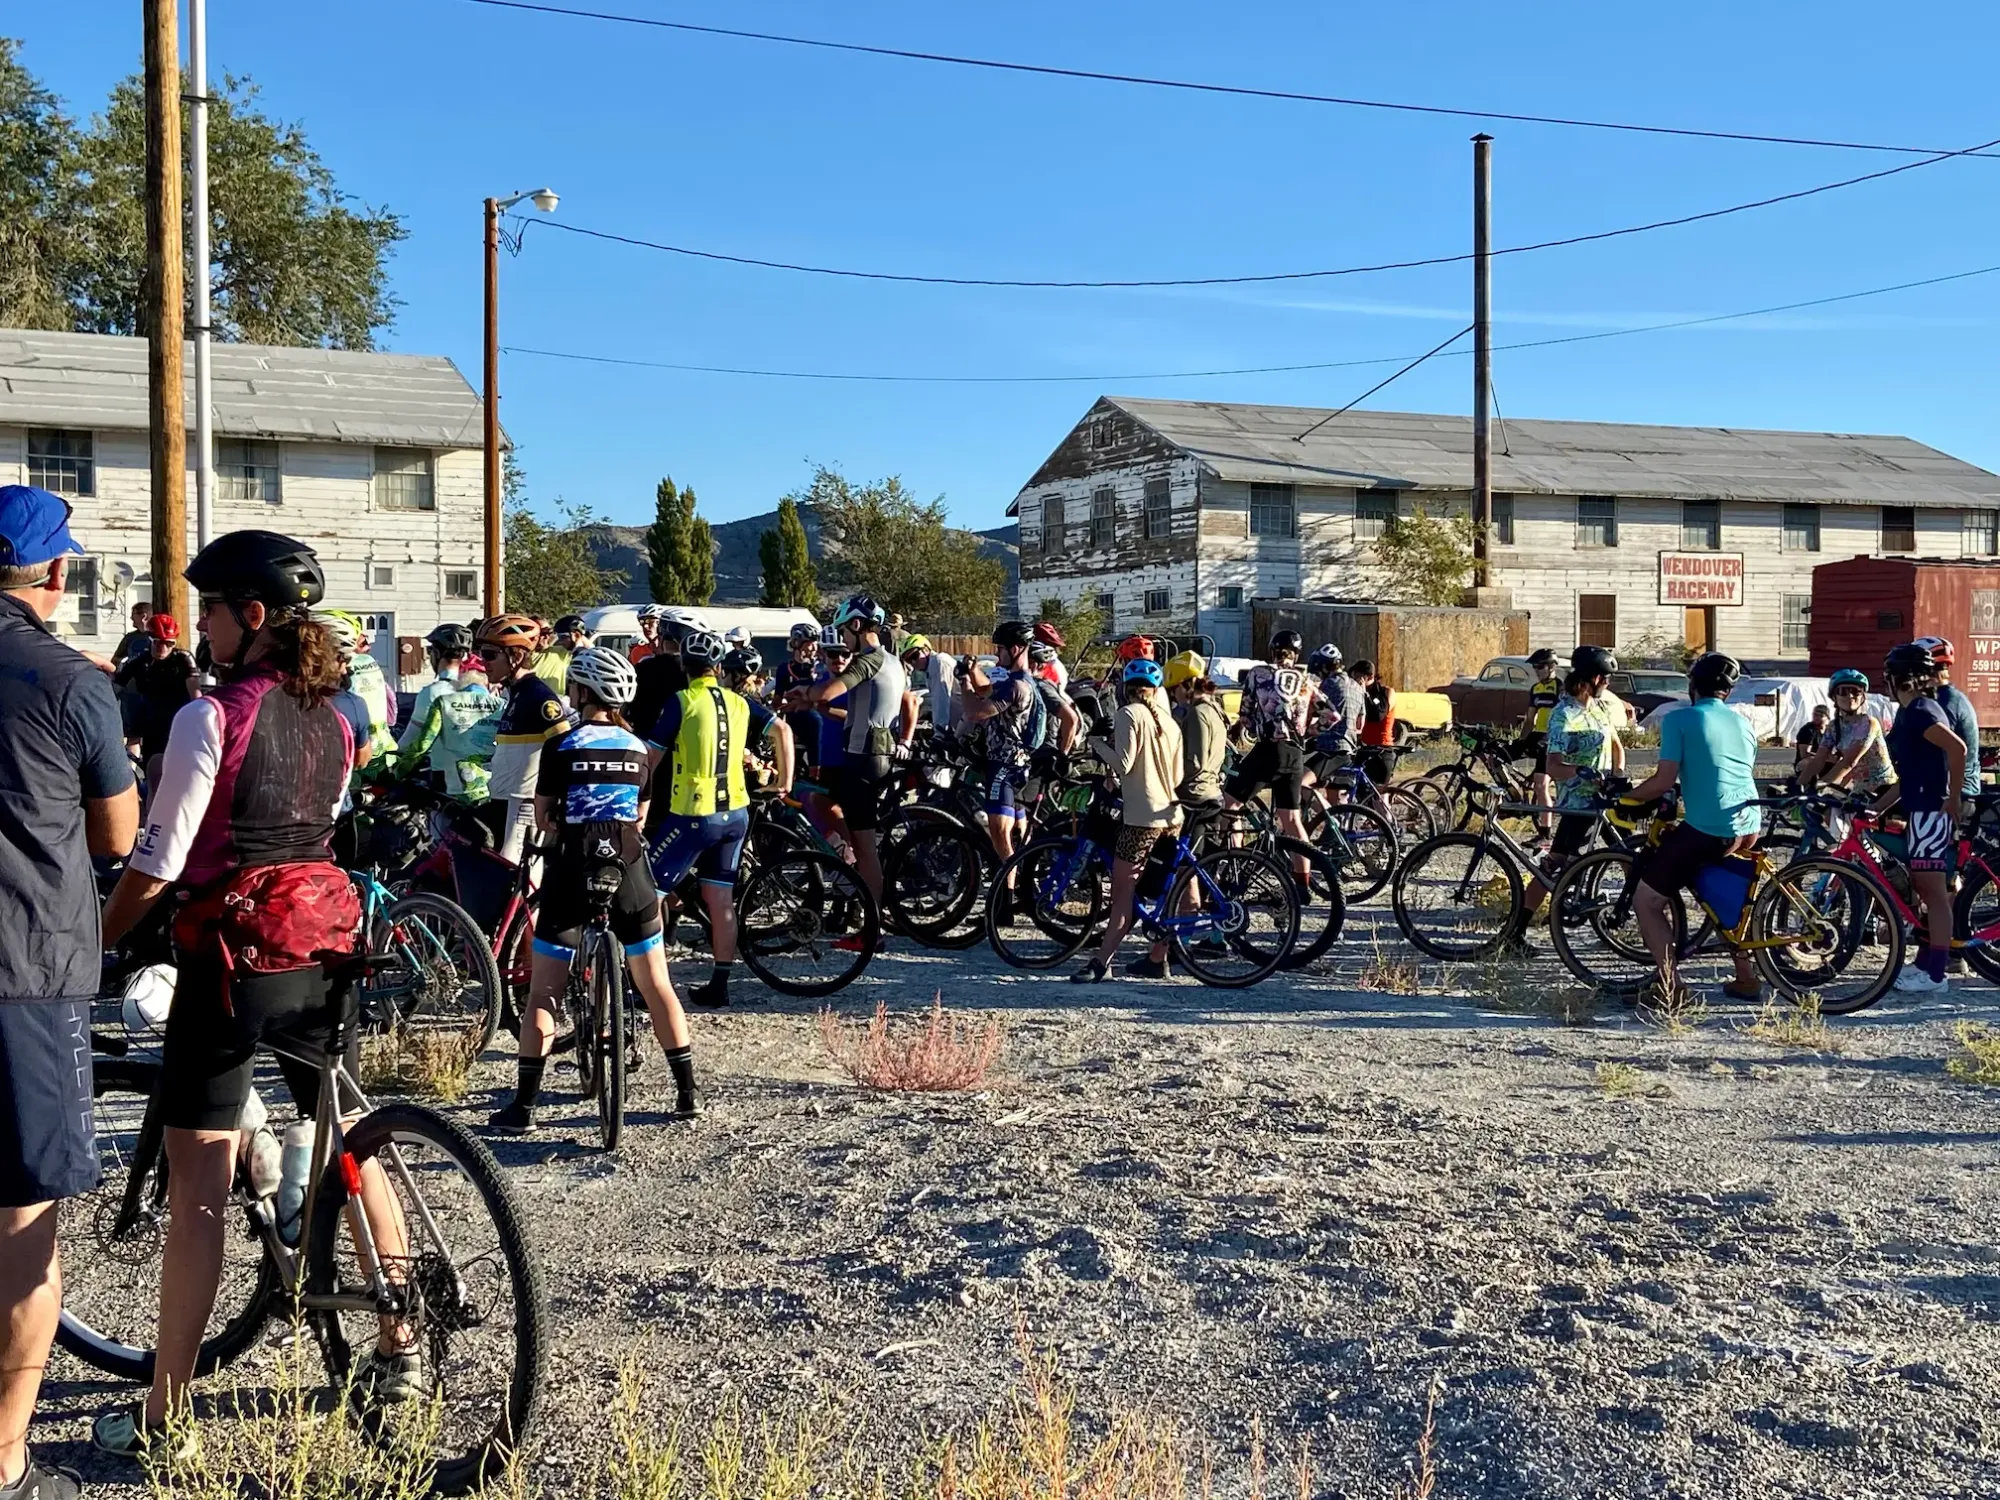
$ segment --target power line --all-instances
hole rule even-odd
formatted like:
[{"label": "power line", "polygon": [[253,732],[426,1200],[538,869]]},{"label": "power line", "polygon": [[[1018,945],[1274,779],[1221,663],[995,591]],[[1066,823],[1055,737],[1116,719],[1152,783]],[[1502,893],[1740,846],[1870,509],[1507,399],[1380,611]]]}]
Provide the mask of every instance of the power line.
[{"label": "power line", "polygon": [[[508,345],[509,354],[615,366],[746,377],[814,381],[908,384],[1084,384],[1108,387],[1127,382],[1213,378],[1279,373],[1298,373],[1405,363],[1409,355],[1325,362],[1238,368],[1094,375],[915,375],[769,369],[676,363]],[[1965,271],[1761,308],[1581,334],[1495,345],[1495,352],[1521,351],[1734,321],[1859,300],[2000,273],[2000,264]],[[1461,331],[1441,349],[1463,336]]]},{"label": "power line", "polygon": [[1702,139],[1904,154],[1916,156],[1941,154],[1939,148],[1612,121],[1390,101],[1015,62],[761,32],[513,0],[471,0],[490,7],[639,26],[679,32],[996,71],[1249,98],[1448,117]]},{"label": "power line", "polygon": [[1300,442],[1327,424],[1435,356],[1444,352],[1449,346],[1473,331],[1475,325],[1467,325],[1424,354],[1416,357],[1343,406],[1328,414],[1310,427],[1294,436],[1293,441]]},{"label": "power line", "polygon": [[[1322,279],[1462,263],[1472,259],[1472,252],[1326,269],[1184,278],[1093,280],[1059,280],[925,275],[771,260],[659,242],[540,217],[523,222],[522,234],[531,226],[691,258],[742,266],[840,278],[911,284],[969,287],[1045,289],[1147,289],[1256,284]],[[1942,153],[1862,175],[1724,207],[1629,226],[1496,249],[1494,256],[1523,254],[1609,240],[1726,217],[1861,185],[1976,153],[2000,144],[1998,138],[1970,149]],[[472,0],[482,4],[515,3],[511,0]]]}]

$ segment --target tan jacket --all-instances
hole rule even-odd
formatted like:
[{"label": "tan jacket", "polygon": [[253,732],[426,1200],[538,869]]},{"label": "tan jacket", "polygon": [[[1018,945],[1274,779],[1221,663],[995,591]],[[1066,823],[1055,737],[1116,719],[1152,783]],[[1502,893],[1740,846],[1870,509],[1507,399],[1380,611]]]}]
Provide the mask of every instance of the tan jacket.
[{"label": "tan jacket", "polygon": [[1176,790],[1181,776],[1183,755],[1180,731],[1163,699],[1157,693],[1150,701],[1125,703],[1118,712],[1110,765],[1120,779],[1124,824],[1129,827],[1169,828],[1178,821]]},{"label": "tan jacket", "polygon": [[1180,725],[1185,755],[1181,795],[1189,803],[1213,802],[1221,797],[1229,727],[1226,715],[1214,696],[1210,694],[1191,703]]}]

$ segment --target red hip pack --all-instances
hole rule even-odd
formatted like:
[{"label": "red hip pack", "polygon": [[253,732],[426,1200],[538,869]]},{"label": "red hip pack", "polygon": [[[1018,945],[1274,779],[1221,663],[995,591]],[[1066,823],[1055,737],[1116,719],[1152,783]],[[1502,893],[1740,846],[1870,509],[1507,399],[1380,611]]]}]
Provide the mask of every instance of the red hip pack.
[{"label": "red hip pack", "polygon": [[206,957],[209,946],[218,946],[225,971],[240,967],[261,973],[294,972],[355,951],[361,914],[359,898],[347,873],[329,863],[293,863],[243,868],[198,889],[183,892],[171,926],[176,947],[192,957]]}]

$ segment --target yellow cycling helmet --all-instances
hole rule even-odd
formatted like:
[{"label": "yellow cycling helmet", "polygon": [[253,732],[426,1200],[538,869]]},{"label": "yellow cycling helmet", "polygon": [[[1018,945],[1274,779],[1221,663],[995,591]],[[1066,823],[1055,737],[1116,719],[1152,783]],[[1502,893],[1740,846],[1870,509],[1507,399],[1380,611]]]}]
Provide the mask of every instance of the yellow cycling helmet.
[{"label": "yellow cycling helmet", "polygon": [[1204,658],[1190,649],[1173,656],[1166,664],[1164,675],[1165,686],[1169,689],[1206,675],[1206,664]]}]

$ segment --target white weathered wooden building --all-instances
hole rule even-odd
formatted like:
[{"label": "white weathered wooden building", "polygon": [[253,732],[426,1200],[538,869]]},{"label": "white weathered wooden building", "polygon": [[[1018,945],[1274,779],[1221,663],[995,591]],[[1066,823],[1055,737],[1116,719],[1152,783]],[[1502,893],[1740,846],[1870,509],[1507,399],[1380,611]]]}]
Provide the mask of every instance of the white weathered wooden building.
[{"label": "white weathered wooden building", "polygon": [[[405,642],[401,667],[413,671],[411,643],[445,620],[467,621],[480,613],[484,546],[480,400],[451,361],[442,357],[218,344],[213,355],[216,456],[215,533],[256,526],[292,534],[316,548],[328,575],[328,604],[353,610],[369,622],[385,671],[397,672],[397,641]],[[71,570],[72,588],[56,624],[81,644],[107,650],[128,627],[128,606],[151,597],[146,342],[136,338],[0,329],[0,483],[33,483],[66,496],[74,506],[72,530],[89,555]],[[188,476],[189,549],[194,551],[194,475]]]},{"label": "white weathered wooden building", "polygon": [[[1803,658],[1814,565],[1855,555],[2000,556],[2000,476],[1903,437],[1511,420],[1495,425],[1492,581],[1532,615],[1533,645],[1626,644],[1665,637],[1761,660]],[[1117,630],[1200,630],[1225,654],[1248,654],[1251,601],[1289,597],[1363,601],[1383,599],[1373,542],[1398,514],[1464,512],[1470,492],[1470,418],[1356,410],[1328,421],[1325,409],[1104,397],[1072,430],[1009,506],[1019,521],[1022,605],[1031,612],[1042,598],[1095,599]]]}]

